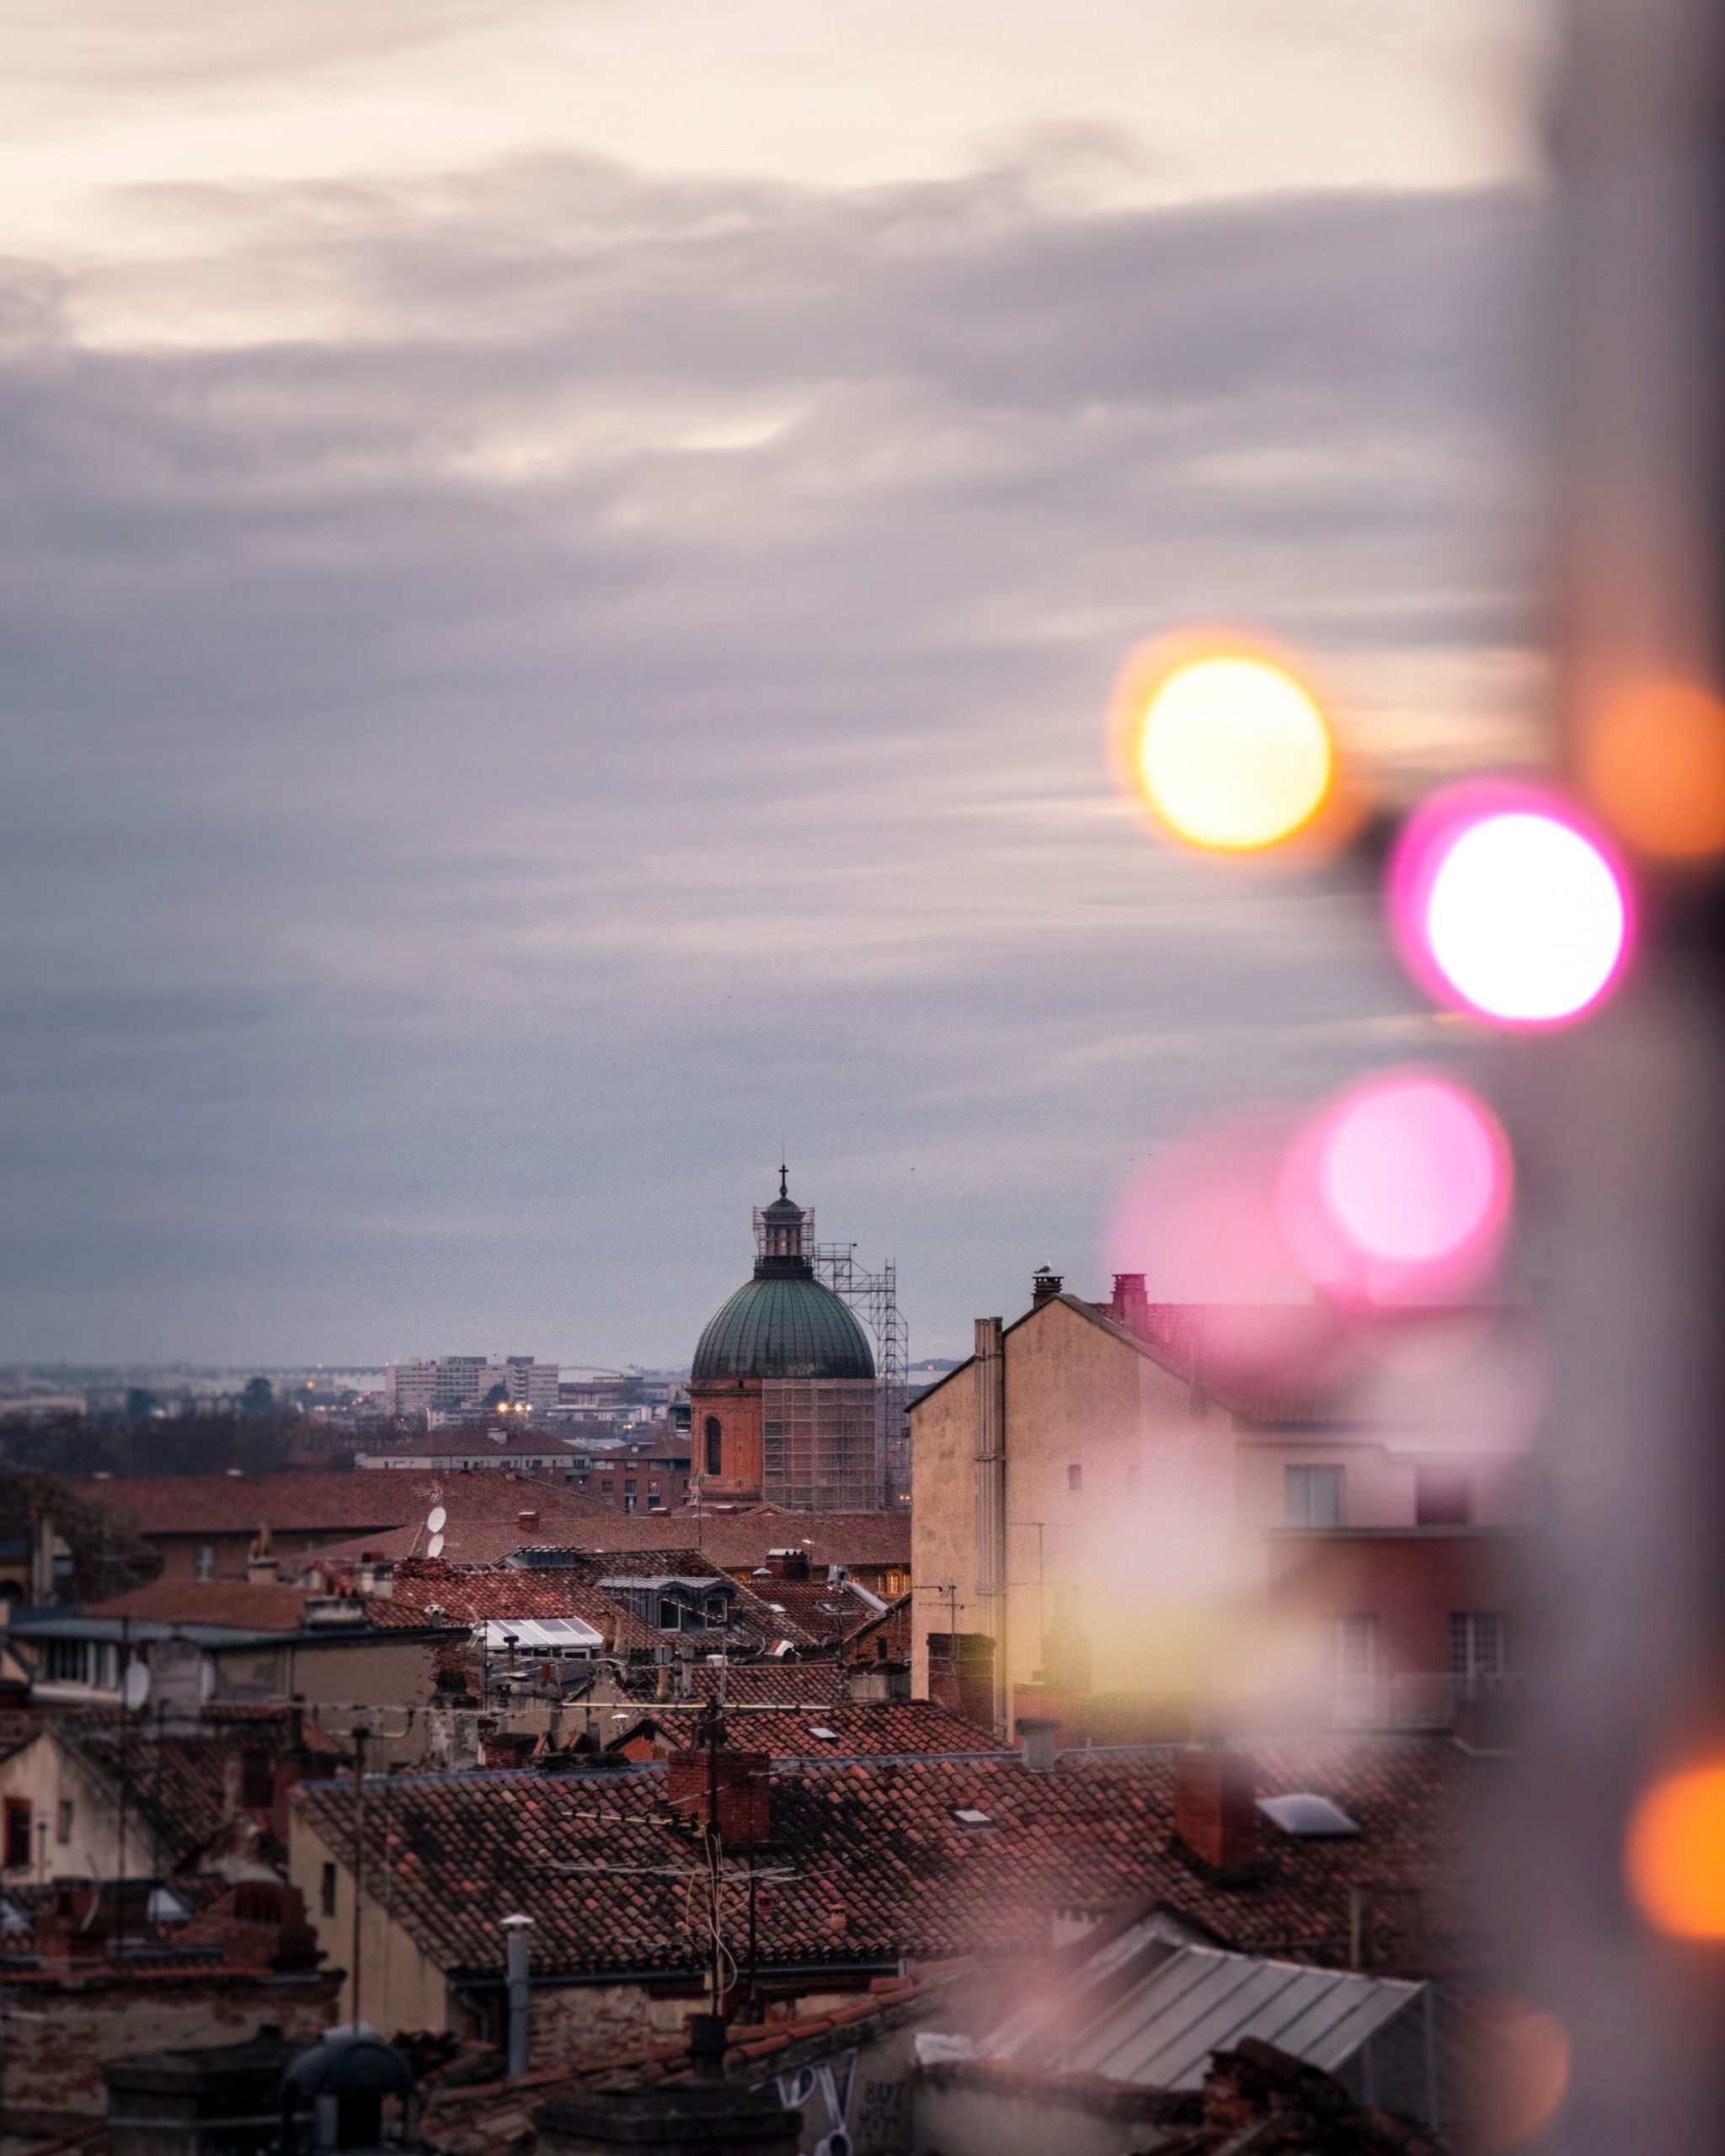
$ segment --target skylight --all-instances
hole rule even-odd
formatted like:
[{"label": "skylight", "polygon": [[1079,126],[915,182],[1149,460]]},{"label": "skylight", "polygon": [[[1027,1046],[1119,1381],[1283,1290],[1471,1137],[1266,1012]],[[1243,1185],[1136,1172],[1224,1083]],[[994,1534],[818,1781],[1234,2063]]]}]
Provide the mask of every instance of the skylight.
[{"label": "skylight", "polygon": [[837,1742],[838,1732],[828,1727],[819,1726],[812,1726],[806,1731],[809,1736],[818,1740],[830,1742]]},{"label": "skylight", "polygon": [[960,1823],[971,1828],[991,1826],[994,1823],[991,1815],[981,1810],[974,1808],[955,1808],[953,1816]]},{"label": "skylight", "polygon": [[1292,1836],[1311,1838],[1354,1836],[1361,1832],[1356,1822],[1328,1798],[1312,1793],[1291,1793],[1279,1796],[1258,1798],[1257,1808],[1284,1832]]}]

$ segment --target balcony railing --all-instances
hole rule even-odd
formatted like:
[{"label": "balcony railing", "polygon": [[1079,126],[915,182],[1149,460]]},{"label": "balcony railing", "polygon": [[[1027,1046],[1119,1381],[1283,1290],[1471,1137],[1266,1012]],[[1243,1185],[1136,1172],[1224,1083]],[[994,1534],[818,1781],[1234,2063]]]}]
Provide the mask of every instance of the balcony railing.
[{"label": "balcony railing", "polygon": [[1425,1733],[1449,1732],[1455,1726],[1458,1708],[1466,1702],[1477,1702],[1487,1713],[1512,1709],[1525,1694],[1528,1681],[1522,1674],[1508,1673],[1461,1674],[1449,1672],[1410,1672],[1375,1678],[1338,1679],[1333,1697],[1333,1719],[1337,1728]]}]

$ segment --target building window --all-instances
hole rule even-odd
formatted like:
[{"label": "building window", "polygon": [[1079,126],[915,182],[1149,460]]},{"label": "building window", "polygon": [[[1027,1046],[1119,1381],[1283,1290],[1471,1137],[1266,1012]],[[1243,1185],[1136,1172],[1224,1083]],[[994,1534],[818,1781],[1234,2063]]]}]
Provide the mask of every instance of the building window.
[{"label": "building window", "polygon": [[4,1807],[4,1865],[7,1870],[29,1869],[32,1861],[32,1807],[29,1799],[7,1798]]},{"label": "building window", "polygon": [[1317,1529],[1338,1528],[1343,1524],[1343,1469],[1339,1466],[1289,1466],[1284,1469],[1284,1523],[1290,1527]]},{"label": "building window", "polygon": [[606,1494],[613,1494],[615,1490],[615,1482],[613,1478],[604,1478],[601,1481],[601,1493]]},{"label": "building window", "polygon": [[1500,1613],[1451,1612],[1450,1618],[1450,1673],[1468,1693],[1473,1691],[1482,1680],[1504,1674],[1507,1662],[1504,1620]]},{"label": "building window", "polygon": [[216,1553],[214,1544],[205,1542],[197,1545],[195,1557],[195,1577],[200,1582],[214,1579],[216,1566]]},{"label": "building window", "polygon": [[118,1684],[117,1649],[113,1644],[69,1639],[51,1639],[45,1641],[42,1674],[47,1683],[112,1689]]},{"label": "building window", "polygon": [[1348,1613],[1337,1620],[1336,1647],[1337,1673],[1343,1684],[1369,1684],[1376,1674],[1377,1619],[1373,1613]]},{"label": "building window", "polygon": [[1422,1526],[1466,1526],[1472,1522],[1472,1490],[1470,1478],[1465,1470],[1445,1468],[1425,1468],[1416,1470],[1416,1523]]},{"label": "building window", "polygon": [[336,1914],[336,1865],[333,1862],[326,1862],[322,1865],[320,1895],[320,1908],[322,1915],[329,1919]]},{"label": "building window", "polygon": [[1082,1471],[1081,1465],[1074,1463],[1068,1465],[1066,1474],[1068,1492],[1077,1492],[1082,1489]]},{"label": "building window", "polygon": [[662,1497],[655,1492],[649,1494],[649,1511],[657,1511],[664,1508]]},{"label": "building window", "polygon": [[275,1798],[274,1754],[266,1750],[248,1748],[241,1753],[241,1808],[246,1810],[265,1810],[272,1807]]},{"label": "building window", "polygon": [[708,1415],[704,1425],[706,1471],[708,1475],[718,1476],[723,1472],[722,1426],[718,1417]]},{"label": "building window", "polygon": [[58,1801],[56,1807],[56,1837],[58,1845],[68,1846],[72,1841],[74,1817],[74,1806],[72,1800],[62,1798]]}]

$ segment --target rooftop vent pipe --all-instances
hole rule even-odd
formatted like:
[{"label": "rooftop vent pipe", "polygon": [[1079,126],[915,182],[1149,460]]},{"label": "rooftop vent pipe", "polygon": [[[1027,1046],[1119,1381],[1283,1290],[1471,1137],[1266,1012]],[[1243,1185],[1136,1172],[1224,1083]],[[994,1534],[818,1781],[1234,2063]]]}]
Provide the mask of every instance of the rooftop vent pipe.
[{"label": "rooftop vent pipe", "polygon": [[507,2070],[512,2079],[526,2074],[529,2068],[530,2044],[530,1935],[534,1920],[526,1913],[516,1913],[502,1919],[500,1927],[505,1934],[508,2004]]}]

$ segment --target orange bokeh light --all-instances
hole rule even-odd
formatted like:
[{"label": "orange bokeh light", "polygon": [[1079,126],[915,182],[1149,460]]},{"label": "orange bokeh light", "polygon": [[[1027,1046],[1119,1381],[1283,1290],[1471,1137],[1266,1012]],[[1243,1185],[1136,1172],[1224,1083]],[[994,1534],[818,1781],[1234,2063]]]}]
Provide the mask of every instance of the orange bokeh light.
[{"label": "orange bokeh light", "polygon": [[1698,686],[1677,680],[1640,684],[1609,703],[1591,726],[1584,752],[1586,782],[1599,809],[1626,842],[1641,852],[1658,858],[1697,859],[1725,851],[1725,703]]},{"label": "orange bokeh light", "polygon": [[1725,1939],[1725,1764],[1717,1763],[1669,1774],[1653,1786],[1637,1805],[1631,1820],[1625,1850],[1626,1875],[1633,1899],[1645,1918],[1658,1929],[1682,1937]]}]

